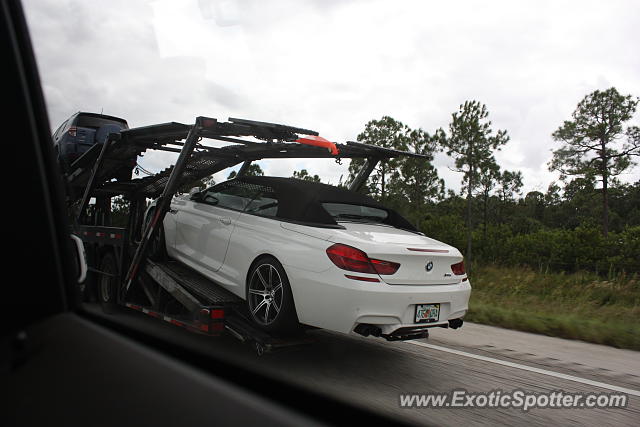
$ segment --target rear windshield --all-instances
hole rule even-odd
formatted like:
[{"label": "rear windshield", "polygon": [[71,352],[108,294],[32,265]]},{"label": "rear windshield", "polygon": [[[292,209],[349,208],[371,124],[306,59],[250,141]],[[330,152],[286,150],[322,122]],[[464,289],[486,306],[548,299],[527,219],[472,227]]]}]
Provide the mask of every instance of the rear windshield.
[{"label": "rear windshield", "polygon": [[109,124],[114,124],[118,125],[122,128],[127,128],[126,122],[120,120],[116,120],[109,118],[98,117],[88,116],[78,116],[75,125],[78,127],[92,128],[97,129],[104,125]]},{"label": "rear windshield", "polygon": [[337,203],[326,202],[322,204],[323,208],[333,217],[336,222],[343,221],[357,221],[382,223],[388,218],[388,212],[383,209],[372,207],[353,204]]}]

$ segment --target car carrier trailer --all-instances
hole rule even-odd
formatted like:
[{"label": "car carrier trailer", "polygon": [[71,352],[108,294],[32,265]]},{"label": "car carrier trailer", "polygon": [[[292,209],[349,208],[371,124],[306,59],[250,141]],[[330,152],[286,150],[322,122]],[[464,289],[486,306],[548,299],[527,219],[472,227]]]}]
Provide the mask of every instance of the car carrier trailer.
[{"label": "car carrier trailer", "polygon": [[[159,228],[178,189],[230,167],[242,164],[237,175],[242,176],[252,162],[260,159],[299,158],[352,158],[365,159],[363,166],[349,187],[355,191],[362,187],[378,162],[398,156],[409,156],[428,159],[428,156],[350,141],[340,145],[325,140],[315,131],[277,124],[230,118],[225,122],[199,116],[193,125],[172,122],[124,130],[110,134],[104,144],[95,145],[73,163],[64,177],[67,190],[67,203],[72,222],[73,233],[83,241],[91,274],[88,285],[96,294],[106,312],[110,312],[115,305],[127,307],[195,332],[213,335],[227,333],[254,346],[258,354],[278,348],[309,342],[306,337],[277,337],[260,330],[249,318],[242,299],[205,277],[176,261],[150,258],[150,248],[159,237]],[[161,172],[141,178],[122,180],[124,168],[130,172],[137,164],[137,157],[148,151],[165,151],[179,153],[176,163]],[[112,199],[118,196],[129,202],[129,213],[126,227],[111,226]],[[202,144],[203,138],[232,143],[219,148]],[[149,218],[145,218],[148,199],[156,199],[156,206]]]}]

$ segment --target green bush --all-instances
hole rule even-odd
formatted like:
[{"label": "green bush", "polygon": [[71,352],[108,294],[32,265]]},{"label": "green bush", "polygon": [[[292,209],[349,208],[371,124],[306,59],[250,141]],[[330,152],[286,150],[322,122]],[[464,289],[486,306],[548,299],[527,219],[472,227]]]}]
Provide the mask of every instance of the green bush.
[{"label": "green bush", "polygon": [[429,237],[440,241],[460,249],[466,247],[465,226],[462,218],[456,215],[430,215],[421,221],[419,229]]},{"label": "green bush", "polygon": [[[529,234],[515,234],[509,225],[489,225],[486,229],[481,228],[473,232],[474,263],[492,263],[509,266],[525,266],[542,271],[559,271],[572,272],[584,270],[611,277],[623,272],[629,273],[640,272],[640,226],[628,227],[618,233],[611,233],[605,238],[599,229],[593,226],[580,226],[573,230],[555,229],[542,229]],[[453,245],[463,251],[466,247],[464,224],[454,216],[446,216],[435,219],[431,219],[422,222],[422,230],[429,236]]]}]

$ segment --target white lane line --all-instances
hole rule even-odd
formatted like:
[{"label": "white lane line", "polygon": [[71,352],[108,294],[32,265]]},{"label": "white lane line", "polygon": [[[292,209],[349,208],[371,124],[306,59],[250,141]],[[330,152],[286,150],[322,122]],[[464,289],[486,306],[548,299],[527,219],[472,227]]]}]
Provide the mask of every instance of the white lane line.
[{"label": "white lane line", "polygon": [[415,341],[405,341],[407,343],[431,349],[450,353],[483,361],[497,364],[509,367],[528,371],[589,385],[624,393],[636,396],[640,396],[640,391],[623,387],[612,385],[605,383],[556,372],[502,360],[474,354],[436,345]]}]

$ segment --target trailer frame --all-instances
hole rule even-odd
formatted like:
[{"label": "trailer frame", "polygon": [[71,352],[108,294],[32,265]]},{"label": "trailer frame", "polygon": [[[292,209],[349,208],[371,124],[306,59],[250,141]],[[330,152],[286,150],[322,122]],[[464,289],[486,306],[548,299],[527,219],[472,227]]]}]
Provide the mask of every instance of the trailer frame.
[{"label": "trailer frame", "polygon": [[[221,123],[213,118],[198,116],[192,126],[174,122],[123,130],[109,135],[104,144],[94,146],[74,162],[65,176],[68,191],[67,200],[73,231],[84,243],[93,279],[93,289],[103,303],[123,306],[195,332],[216,335],[226,332],[244,342],[251,343],[259,355],[277,349],[309,343],[309,338],[303,335],[283,338],[265,332],[252,323],[244,308],[243,300],[212,281],[176,261],[150,259],[149,246],[157,236],[172,199],[181,187],[225,169],[243,163],[237,175],[242,176],[254,160],[289,158],[365,158],[364,165],[348,187],[356,191],[362,187],[378,162],[399,156],[409,156],[426,159],[431,157],[351,141],[341,144],[331,144],[330,150],[307,143],[300,136],[319,137],[316,131],[272,123],[233,118]],[[150,149],[180,153],[175,163],[163,171],[143,178],[127,180],[121,180],[123,165],[137,165],[137,158]],[[117,196],[130,202],[126,227],[111,227],[111,199]],[[107,253],[112,253],[116,260],[115,275],[98,269]],[[153,215],[145,219],[147,198],[157,199]],[[232,143],[220,148],[200,143],[204,138]],[[113,297],[113,301],[103,301],[107,296]]]}]

